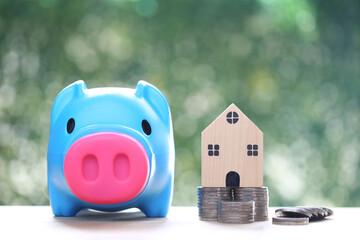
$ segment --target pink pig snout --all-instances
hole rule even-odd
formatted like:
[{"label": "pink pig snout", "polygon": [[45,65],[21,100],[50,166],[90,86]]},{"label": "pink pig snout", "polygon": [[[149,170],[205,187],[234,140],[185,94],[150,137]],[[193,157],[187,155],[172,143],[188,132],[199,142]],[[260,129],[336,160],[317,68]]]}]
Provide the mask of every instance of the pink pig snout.
[{"label": "pink pig snout", "polygon": [[113,132],[102,132],[87,135],[77,140],[69,149],[65,157],[64,168],[64,172],[67,183],[73,193],[80,199],[87,202],[97,204],[113,204],[125,202],[134,198],[140,194],[146,185],[149,175],[149,159],[146,151],[140,142],[134,138],[125,134]]}]

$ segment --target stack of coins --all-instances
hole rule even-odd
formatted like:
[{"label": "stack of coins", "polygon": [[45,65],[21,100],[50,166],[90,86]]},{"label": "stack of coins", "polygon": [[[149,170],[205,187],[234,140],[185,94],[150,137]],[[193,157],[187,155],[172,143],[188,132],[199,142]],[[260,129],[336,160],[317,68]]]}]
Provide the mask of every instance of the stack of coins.
[{"label": "stack of coins", "polygon": [[228,223],[250,223],[254,222],[254,201],[245,201],[247,202],[239,201],[228,201],[222,200],[219,202],[218,211],[218,218],[217,218],[219,222]]},{"label": "stack of coins", "polygon": [[224,200],[228,200],[228,201],[232,200],[231,188],[221,187],[198,187],[198,202],[199,216],[201,220],[214,221],[218,220],[218,209],[219,201]]},{"label": "stack of coins", "polygon": [[[248,219],[253,217],[253,221],[268,221],[268,210],[269,200],[267,187],[237,187],[233,188],[225,187],[198,187],[198,202],[199,216],[201,220],[228,222],[243,222],[252,222]],[[253,211],[248,212],[248,218],[244,218],[248,209],[240,207],[247,204],[242,202],[253,202],[254,206]],[[220,201],[225,200],[226,209],[224,209],[224,213],[221,212],[222,210]],[[233,213],[229,221],[226,220],[231,211]],[[238,215],[239,220],[233,219],[234,215]],[[231,203],[227,203],[226,201],[231,201]]]},{"label": "stack of coins", "polygon": [[255,205],[255,209],[254,220],[257,221],[267,221],[268,219],[268,208],[269,202],[268,191],[267,187],[240,187],[236,188],[232,188],[234,189],[234,199],[237,201],[254,201]]}]

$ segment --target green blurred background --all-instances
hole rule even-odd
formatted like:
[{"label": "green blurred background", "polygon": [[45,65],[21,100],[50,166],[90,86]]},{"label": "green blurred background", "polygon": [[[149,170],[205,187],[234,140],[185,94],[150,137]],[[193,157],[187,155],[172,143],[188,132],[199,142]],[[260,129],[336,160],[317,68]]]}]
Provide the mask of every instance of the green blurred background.
[{"label": "green blurred background", "polygon": [[25,204],[37,205],[48,204],[46,173],[46,157],[52,104],[57,94],[67,85],[79,79],[84,79],[89,88],[106,86],[135,87],[138,80],[146,79],[165,93],[172,111],[176,149],[176,169],[173,205],[196,205],[196,187],[200,185],[200,133],[227,107],[233,102],[264,132],[264,185],[269,187],[271,206],[293,205],[360,206],[359,163],[360,126],[359,122],[360,86],[360,1],[318,1],[290,0],[224,1],[184,0],[173,1],[147,0],[66,1],[54,0],[20,1],[0,0],[0,204],[20,205]]}]

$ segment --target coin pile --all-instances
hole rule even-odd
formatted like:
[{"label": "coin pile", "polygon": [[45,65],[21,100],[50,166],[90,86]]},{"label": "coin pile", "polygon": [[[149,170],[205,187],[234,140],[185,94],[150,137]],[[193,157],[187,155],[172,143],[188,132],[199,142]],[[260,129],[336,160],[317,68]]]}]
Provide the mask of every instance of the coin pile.
[{"label": "coin pile", "polygon": [[239,201],[226,201],[222,200],[219,202],[218,213],[218,220],[219,222],[228,223],[250,223],[254,222],[254,201],[249,201],[245,202]]},{"label": "coin pile", "polygon": [[198,202],[199,216],[201,220],[210,221],[216,221],[218,216],[218,209],[219,201],[224,200],[232,200],[232,193],[230,188],[220,187],[209,187],[201,188],[203,187],[198,187]]},{"label": "coin pile", "polygon": [[254,209],[255,213],[254,217],[255,221],[267,221],[268,219],[268,206],[269,204],[268,191],[267,187],[261,187],[257,188],[249,187],[240,187],[238,188],[234,188],[234,196],[235,200],[240,201],[254,201],[255,205]]},{"label": "coin pile", "polygon": [[310,220],[311,221],[315,221],[324,219],[326,217],[333,215],[333,211],[331,209],[323,207],[313,207],[301,206],[299,207],[289,207],[277,209],[275,212],[276,217],[273,217],[273,224],[290,225],[301,225],[308,224]]},{"label": "coin pile", "polygon": [[225,187],[198,187],[198,202],[199,216],[201,220],[227,222],[246,223],[256,221],[264,221],[268,220],[268,191],[266,187],[255,188],[247,187],[237,187],[233,188]]}]

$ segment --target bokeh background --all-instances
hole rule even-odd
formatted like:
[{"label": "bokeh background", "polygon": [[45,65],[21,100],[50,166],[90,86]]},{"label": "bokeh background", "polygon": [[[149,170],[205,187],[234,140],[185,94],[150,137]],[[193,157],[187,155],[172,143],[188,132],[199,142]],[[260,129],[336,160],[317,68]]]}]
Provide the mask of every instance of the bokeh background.
[{"label": "bokeh background", "polygon": [[264,185],[269,187],[271,206],[294,205],[360,206],[359,156],[360,142],[359,106],[360,102],[360,1],[250,0],[246,1],[186,0],[131,0],[78,1],[62,0],[0,0],[0,204],[20,205],[24,204],[37,205],[48,204],[46,173],[46,157],[52,104],[56,96],[64,87],[78,79],[85,80],[89,88],[106,86],[135,87],[138,80],[146,79],[165,93],[172,111],[176,149],[176,169],[173,205],[196,205],[196,187],[200,185],[200,133],[227,107],[234,102],[264,133]]}]

